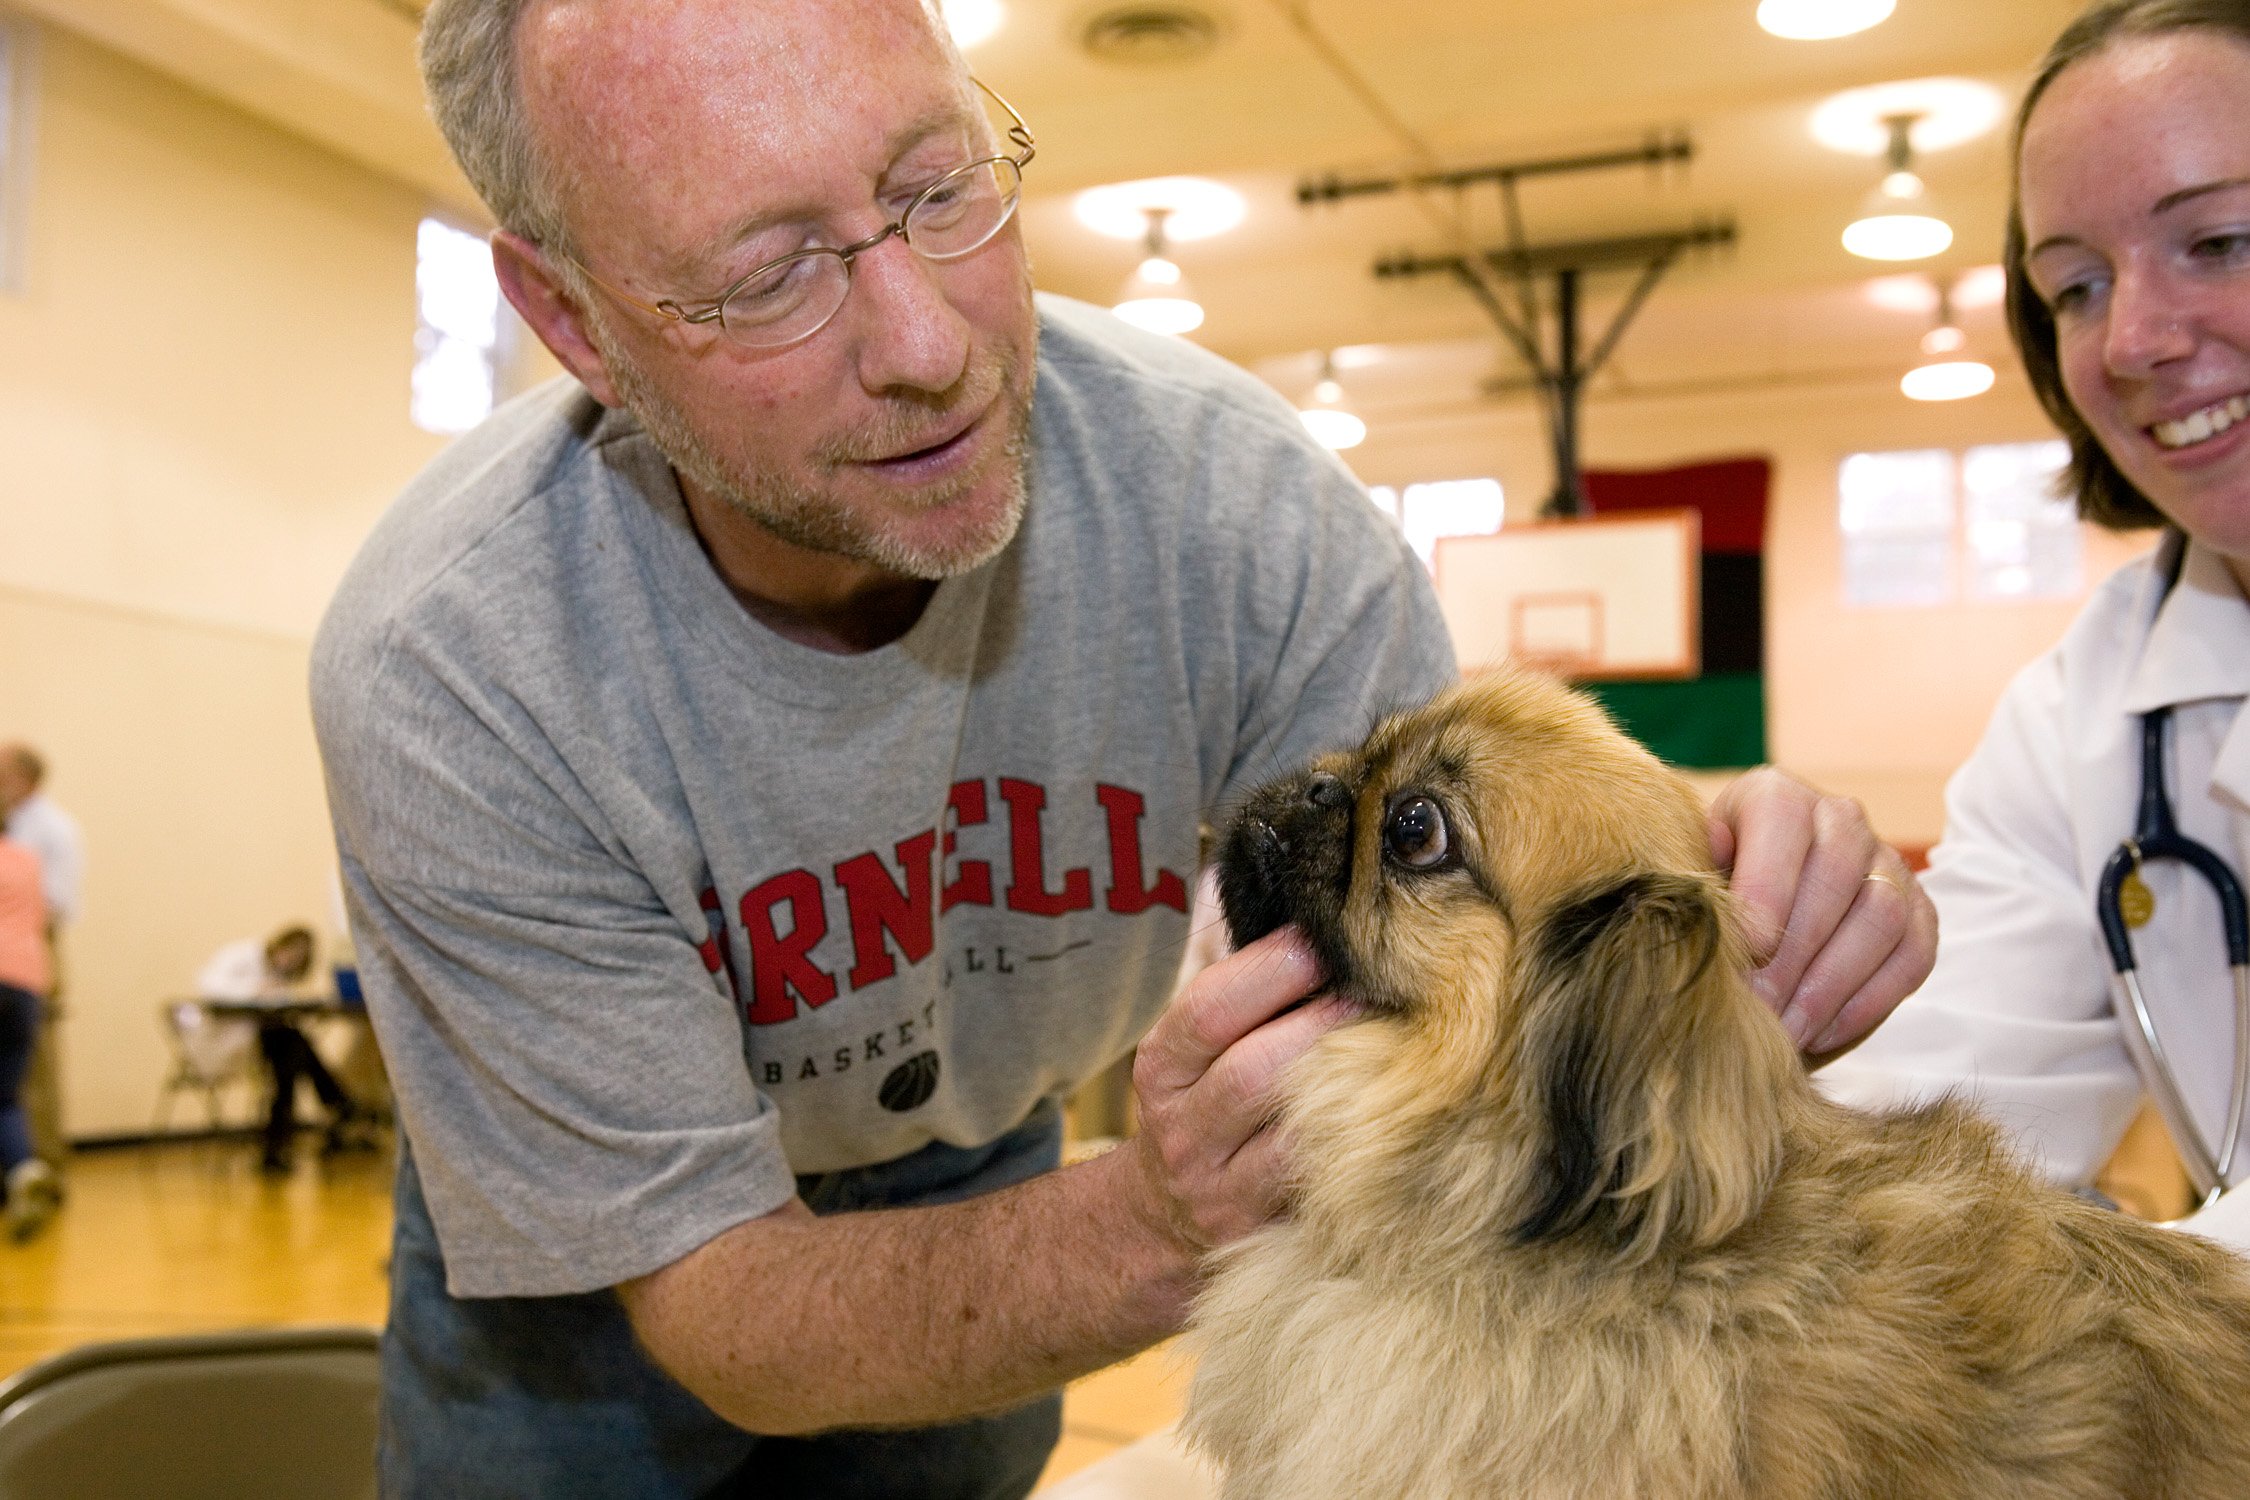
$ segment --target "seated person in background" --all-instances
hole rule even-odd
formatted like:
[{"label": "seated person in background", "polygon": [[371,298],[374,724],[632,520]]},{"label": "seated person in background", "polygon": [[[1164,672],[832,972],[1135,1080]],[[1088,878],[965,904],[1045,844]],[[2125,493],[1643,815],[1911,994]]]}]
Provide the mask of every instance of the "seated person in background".
[{"label": "seated person in background", "polygon": [[[2115,0],[2089,11],[2057,40],[2022,106],[2016,133],[2017,192],[2007,236],[2008,318],[2032,387],[2071,443],[2070,481],[2084,518],[2114,528],[2165,527],[2159,547],[2103,584],[2059,646],[2017,676],[1981,744],[1949,785],[1946,828],[1925,887],[1939,908],[1943,941],[1933,976],[1855,1055],[1822,1073],[1823,1086],[1848,1102],[1879,1107],[1960,1091],[2012,1126],[2023,1149],[2059,1183],[2090,1185],[2148,1093],[2203,1193],[2250,1181],[2249,1131],[2234,1079],[2237,993],[2219,901],[2155,836],[2152,793],[2165,786],[2180,831],[2240,871],[2250,856],[2250,425],[2250,30],[2250,0]],[[2250,1252],[2250,1193],[2236,1188],[2183,1221],[2192,1229]],[[2153,1047],[2110,948],[2127,941]]]},{"label": "seated person in background", "polygon": [[[261,1169],[278,1174],[289,1171],[296,1124],[294,1106],[298,1080],[308,1081],[331,1116],[324,1150],[340,1149],[345,1139],[344,1129],[359,1112],[298,1026],[279,1009],[257,1022],[258,1045],[272,1077],[271,1101],[264,1133]],[[314,968],[315,938],[302,924],[280,928],[261,947],[255,939],[241,939],[223,946],[206,964],[198,978],[198,992],[206,999],[283,1003],[306,997],[305,981]]]},{"label": "seated person in background", "polygon": [[35,1155],[20,1091],[36,1040],[44,994],[52,977],[46,938],[48,911],[42,892],[41,862],[31,849],[0,834],[0,1182],[4,1182],[6,1223],[18,1242],[32,1237],[51,1215],[60,1195],[52,1169]]}]

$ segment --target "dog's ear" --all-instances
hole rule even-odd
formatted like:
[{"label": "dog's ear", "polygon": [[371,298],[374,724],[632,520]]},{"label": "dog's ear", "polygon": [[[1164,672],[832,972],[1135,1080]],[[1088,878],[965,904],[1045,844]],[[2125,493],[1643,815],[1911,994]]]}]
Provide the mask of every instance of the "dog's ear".
[{"label": "dog's ear", "polygon": [[1592,1233],[1629,1258],[1643,1259],[1665,1245],[1711,1245],[1747,1220],[1761,1204],[1780,1162],[1780,1104],[1799,1065],[1781,1030],[1746,987],[1722,889],[1714,877],[1643,872],[1562,902],[1533,937],[1517,980],[1524,1010],[1518,1093],[1543,1147],[1530,1175],[1516,1234],[1526,1244]]}]

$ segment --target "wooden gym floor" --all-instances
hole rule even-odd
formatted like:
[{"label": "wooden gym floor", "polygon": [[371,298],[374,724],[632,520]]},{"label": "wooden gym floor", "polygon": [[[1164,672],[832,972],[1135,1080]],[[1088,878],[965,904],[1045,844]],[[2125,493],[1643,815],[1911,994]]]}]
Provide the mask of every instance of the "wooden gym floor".
[{"label": "wooden gym floor", "polygon": [[67,1200],[51,1225],[25,1246],[0,1240],[0,1377],[49,1354],[90,1341],[253,1325],[339,1322],[380,1326],[386,1305],[385,1265],[390,1227],[388,1153],[357,1153],[301,1165],[286,1179],[258,1175],[251,1142],[196,1142],[78,1152],[66,1172]]},{"label": "wooden gym floor", "polygon": [[[0,1379],[41,1358],[86,1342],[255,1325],[340,1322],[379,1327],[385,1317],[391,1159],[387,1154],[356,1153],[321,1161],[304,1149],[295,1173],[277,1180],[258,1175],[254,1143],[181,1143],[80,1152],[69,1165],[67,1202],[51,1226],[26,1246],[0,1239]],[[1065,1433],[1045,1477],[1059,1479],[1176,1418],[1185,1398],[1186,1372],[1167,1349],[1158,1349],[1077,1383],[1065,1395]]]}]

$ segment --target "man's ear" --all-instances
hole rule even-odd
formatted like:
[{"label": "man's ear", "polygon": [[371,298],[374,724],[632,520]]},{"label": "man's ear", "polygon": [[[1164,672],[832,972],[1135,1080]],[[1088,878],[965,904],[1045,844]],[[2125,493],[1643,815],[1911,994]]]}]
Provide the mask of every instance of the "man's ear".
[{"label": "man's ear", "polygon": [[497,279],[504,295],[549,351],[603,405],[614,408],[623,404],[607,371],[605,359],[589,337],[585,312],[551,267],[539,246],[504,229],[493,233],[490,242]]}]

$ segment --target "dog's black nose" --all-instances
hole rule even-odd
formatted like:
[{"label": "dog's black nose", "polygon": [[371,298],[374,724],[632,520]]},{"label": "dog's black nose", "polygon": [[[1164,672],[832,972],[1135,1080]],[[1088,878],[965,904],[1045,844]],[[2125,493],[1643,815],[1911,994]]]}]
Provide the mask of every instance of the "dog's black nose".
[{"label": "dog's black nose", "polygon": [[1309,780],[1305,794],[1306,800],[1315,806],[1330,811],[1348,810],[1352,803],[1352,794],[1343,781],[1334,775],[1316,772]]},{"label": "dog's black nose", "polygon": [[1251,857],[1263,868],[1268,867],[1287,853],[1287,843],[1273,825],[1261,818],[1246,819],[1244,830]]},{"label": "dog's black nose", "polygon": [[1245,946],[1290,920],[1291,841],[1269,817],[1247,811],[1235,820],[1224,840],[1218,861],[1221,905],[1236,948]]}]

